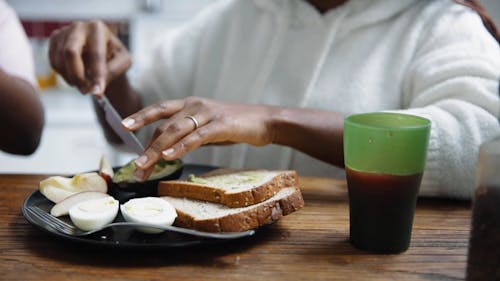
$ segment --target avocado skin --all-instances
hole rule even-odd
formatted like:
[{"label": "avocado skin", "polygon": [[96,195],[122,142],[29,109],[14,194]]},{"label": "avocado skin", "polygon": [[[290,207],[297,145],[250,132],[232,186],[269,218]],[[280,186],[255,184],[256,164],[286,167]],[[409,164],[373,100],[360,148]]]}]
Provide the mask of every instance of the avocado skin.
[{"label": "avocado skin", "polygon": [[[112,181],[109,188],[108,193],[116,199],[122,204],[131,199],[135,198],[153,196],[158,196],[158,191],[157,186],[160,181],[169,180],[173,180],[177,179],[181,176],[184,166],[181,160],[177,160],[173,165],[179,166],[174,171],[159,178],[142,182],[116,182]],[[122,168],[130,164],[127,164],[122,167],[117,167],[113,168],[115,173]]]}]

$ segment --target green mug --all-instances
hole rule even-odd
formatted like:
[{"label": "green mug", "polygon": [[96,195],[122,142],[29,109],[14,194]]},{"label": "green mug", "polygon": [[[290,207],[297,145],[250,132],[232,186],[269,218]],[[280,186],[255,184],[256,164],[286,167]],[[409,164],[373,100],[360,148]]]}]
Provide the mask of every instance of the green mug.
[{"label": "green mug", "polygon": [[356,114],[347,116],[344,121],[344,157],[349,196],[350,220],[350,241],[355,247],[368,251],[378,253],[398,253],[407,250],[410,244],[414,213],[419,189],[425,165],[431,122],[427,119],[413,115],[384,112]]}]

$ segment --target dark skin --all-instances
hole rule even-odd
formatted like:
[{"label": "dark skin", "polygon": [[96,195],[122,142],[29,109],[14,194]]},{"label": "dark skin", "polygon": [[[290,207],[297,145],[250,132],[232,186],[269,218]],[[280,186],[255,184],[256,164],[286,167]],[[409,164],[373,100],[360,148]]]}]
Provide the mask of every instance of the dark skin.
[{"label": "dark skin", "polygon": [[44,124],[44,111],[37,92],[29,82],[15,76],[9,74],[0,68],[0,118],[3,122],[0,122],[0,131],[5,132],[0,140],[0,150],[13,154],[24,155],[30,155],[36,150],[39,144]]},{"label": "dark skin", "polygon": [[347,0],[332,0],[328,1],[322,0],[307,0],[310,4],[318,10],[318,12],[322,13],[323,14],[329,11],[330,10],[335,8],[347,2]]},{"label": "dark skin", "polygon": [[[136,161],[137,168],[134,175],[139,180],[145,180],[152,171],[155,163],[161,158],[171,160],[183,157],[187,153],[203,145],[214,144],[246,143],[256,146],[263,146],[269,144],[288,146],[331,164],[343,167],[343,124],[344,114],[325,110],[229,103],[197,97],[190,97],[180,100],[165,100],[148,107],[143,108],[138,94],[129,84],[125,74],[131,64],[130,55],[116,37],[101,21],[92,22],[76,22],[55,32],[51,37],[49,55],[53,68],[61,74],[69,84],[79,88],[82,93],[91,93],[95,95],[106,95],[123,118],[128,117],[123,122],[125,130],[136,131],[146,125],[161,119],[163,123],[158,126],[144,153]],[[323,14],[347,1],[326,1],[307,1]],[[105,131],[105,135],[110,142],[119,144],[119,140],[105,122],[101,109],[95,106],[98,119]],[[195,116],[199,123],[197,129],[187,115]]]}]

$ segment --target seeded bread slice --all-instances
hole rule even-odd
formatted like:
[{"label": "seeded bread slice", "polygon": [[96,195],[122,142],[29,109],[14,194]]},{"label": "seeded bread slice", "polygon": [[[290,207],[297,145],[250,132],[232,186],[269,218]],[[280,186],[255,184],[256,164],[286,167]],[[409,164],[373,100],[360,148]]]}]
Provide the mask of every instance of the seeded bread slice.
[{"label": "seeded bread slice", "polygon": [[282,188],[296,186],[298,185],[298,177],[296,172],[292,170],[275,171],[265,170],[239,170],[235,171],[225,169],[212,172],[204,176],[191,176],[189,180],[177,180],[163,181],[158,184],[158,192],[159,196],[183,197],[217,203],[225,205],[229,207],[236,208],[252,205],[267,200],[279,192]]},{"label": "seeded bread slice", "polygon": [[238,232],[257,228],[263,225],[269,224],[303,207],[304,203],[300,190],[296,187],[288,187],[281,190],[271,198],[263,202],[250,206],[238,208],[230,208],[224,205],[191,199],[166,196],[160,197],[173,205],[177,212],[177,217],[174,223],[176,226],[210,232]]}]

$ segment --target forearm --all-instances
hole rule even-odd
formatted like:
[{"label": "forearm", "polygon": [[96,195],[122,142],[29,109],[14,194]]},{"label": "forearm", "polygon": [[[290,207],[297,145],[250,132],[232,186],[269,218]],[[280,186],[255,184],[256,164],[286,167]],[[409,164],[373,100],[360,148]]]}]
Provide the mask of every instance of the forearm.
[{"label": "forearm", "polygon": [[[105,94],[118,112],[123,118],[136,112],[142,108],[142,104],[139,96],[130,85],[128,79],[124,73],[111,82],[106,89]],[[118,144],[122,142],[105,120],[103,110],[94,102],[94,106],[98,120],[102,127],[106,138],[110,143]]]},{"label": "forearm", "polygon": [[20,78],[10,75],[0,68],[0,118],[3,122],[0,122],[0,131],[4,132],[0,141],[0,150],[15,154],[27,155],[31,154],[35,151],[39,144],[44,124],[44,111],[38,95],[33,86],[28,82]]},{"label": "forearm", "polygon": [[272,133],[272,143],[291,147],[318,159],[340,167],[344,167],[343,152],[343,126],[344,114],[337,113],[329,111],[314,109],[286,108],[276,108],[272,115],[270,125]]}]

